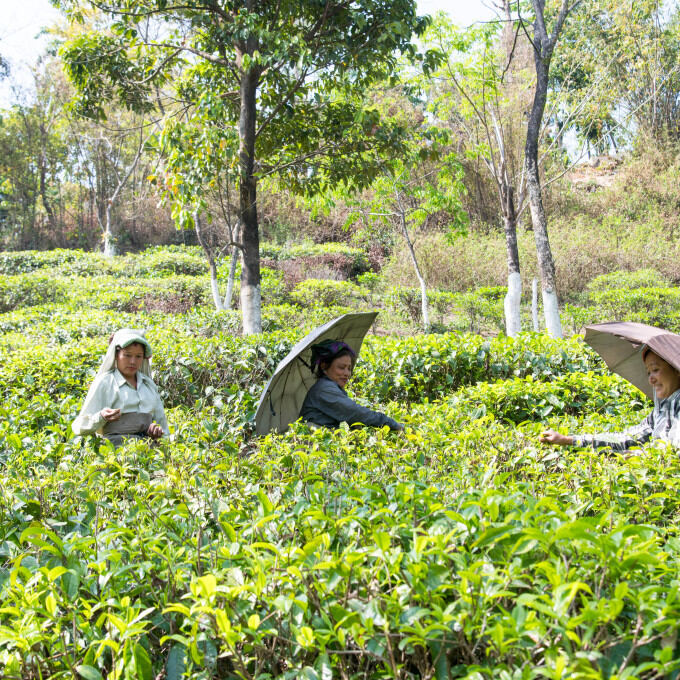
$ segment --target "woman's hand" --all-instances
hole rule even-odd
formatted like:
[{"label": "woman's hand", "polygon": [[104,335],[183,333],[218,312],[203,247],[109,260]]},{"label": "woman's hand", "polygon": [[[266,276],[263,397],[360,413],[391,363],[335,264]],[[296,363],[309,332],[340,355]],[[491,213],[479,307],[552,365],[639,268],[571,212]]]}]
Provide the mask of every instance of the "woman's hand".
[{"label": "woman's hand", "polygon": [[163,436],[163,431],[160,425],[156,424],[157,423],[152,423],[147,430],[147,435],[152,438],[157,439]]},{"label": "woman's hand", "polygon": [[120,409],[103,408],[100,412],[100,415],[105,421],[110,422],[115,421],[120,419],[121,412]]},{"label": "woman's hand", "polygon": [[551,429],[542,431],[539,437],[539,441],[546,444],[553,445],[568,446],[573,444],[573,438],[570,436],[563,435]]}]

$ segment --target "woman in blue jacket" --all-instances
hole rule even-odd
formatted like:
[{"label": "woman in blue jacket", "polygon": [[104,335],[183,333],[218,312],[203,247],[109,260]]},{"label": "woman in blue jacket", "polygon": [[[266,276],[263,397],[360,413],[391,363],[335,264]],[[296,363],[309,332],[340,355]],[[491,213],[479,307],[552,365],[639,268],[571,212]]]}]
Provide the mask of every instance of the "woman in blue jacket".
[{"label": "woman in blue jacket", "polygon": [[327,340],[312,346],[312,369],[318,377],[317,381],[310,389],[303,403],[300,414],[305,421],[317,425],[336,429],[342,421],[353,425],[358,423],[369,426],[380,427],[387,425],[391,430],[404,430],[403,425],[384,414],[359,405],[347,395],[344,389],[352,374],[356,358],[356,354],[350,346],[343,342],[335,340]]}]

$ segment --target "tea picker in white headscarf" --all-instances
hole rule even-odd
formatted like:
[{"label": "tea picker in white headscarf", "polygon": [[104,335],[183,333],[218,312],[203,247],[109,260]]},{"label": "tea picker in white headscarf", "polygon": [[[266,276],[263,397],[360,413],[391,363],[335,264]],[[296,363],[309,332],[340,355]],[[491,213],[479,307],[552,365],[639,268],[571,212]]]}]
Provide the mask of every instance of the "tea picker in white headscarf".
[{"label": "tea picker in white headscarf", "polygon": [[99,433],[111,441],[116,447],[130,438],[148,438],[156,439],[169,434],[167,422],[162,403],[156,386],[150,376],[150,360],[152,350],[142,331],[131,329],[121,329],[113,335],[98,372],[89,390],[80,413],[72,425],[73,432],[80,435]]}]

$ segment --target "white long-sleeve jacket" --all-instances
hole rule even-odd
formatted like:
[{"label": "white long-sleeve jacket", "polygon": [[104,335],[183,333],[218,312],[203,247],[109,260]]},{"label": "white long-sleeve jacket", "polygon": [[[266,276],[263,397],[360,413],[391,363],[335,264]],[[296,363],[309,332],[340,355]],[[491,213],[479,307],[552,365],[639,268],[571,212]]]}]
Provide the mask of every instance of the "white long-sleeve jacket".
[{"label": "white long-sleeve jacket", "polygon": [[163,406],[155,384],[151,378],[140,371],[137,372],[137,390],[132,387],[118,370],[118,368],[96,377],[79,414],[72,424],[74,433],[83,435],[93,433],[101,429],[106,421],[102,418],[100,413],[103,408],[121,409],[121,414],[128,413],[150,413],[153,419],[162,429],[165,435],[170,434]]}]

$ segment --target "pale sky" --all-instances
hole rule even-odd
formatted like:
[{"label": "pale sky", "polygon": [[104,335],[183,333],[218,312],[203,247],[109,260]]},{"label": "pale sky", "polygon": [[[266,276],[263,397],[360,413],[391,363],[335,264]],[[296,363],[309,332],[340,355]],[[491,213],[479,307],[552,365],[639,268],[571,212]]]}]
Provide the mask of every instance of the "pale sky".
[{"label": "pale sky", "polygon": [[[8,107],[14,99],[11,88],[13,82],[25,87],[31,83],[30,68],[44,50],[48,41],[47,37],[39,35],[42,28],[51,24],[58,18],[59,12],[46,0],[0,0],[0,54],[9,62],[11,69],[10,78],[0,83],[0,109]],[[432,14],[440,10],[446,11],[459,26],[467,26],[477,21],[484,21],[493,17],[493,12],[489,7],[489,0],[418,0],[419,13]]]}]

